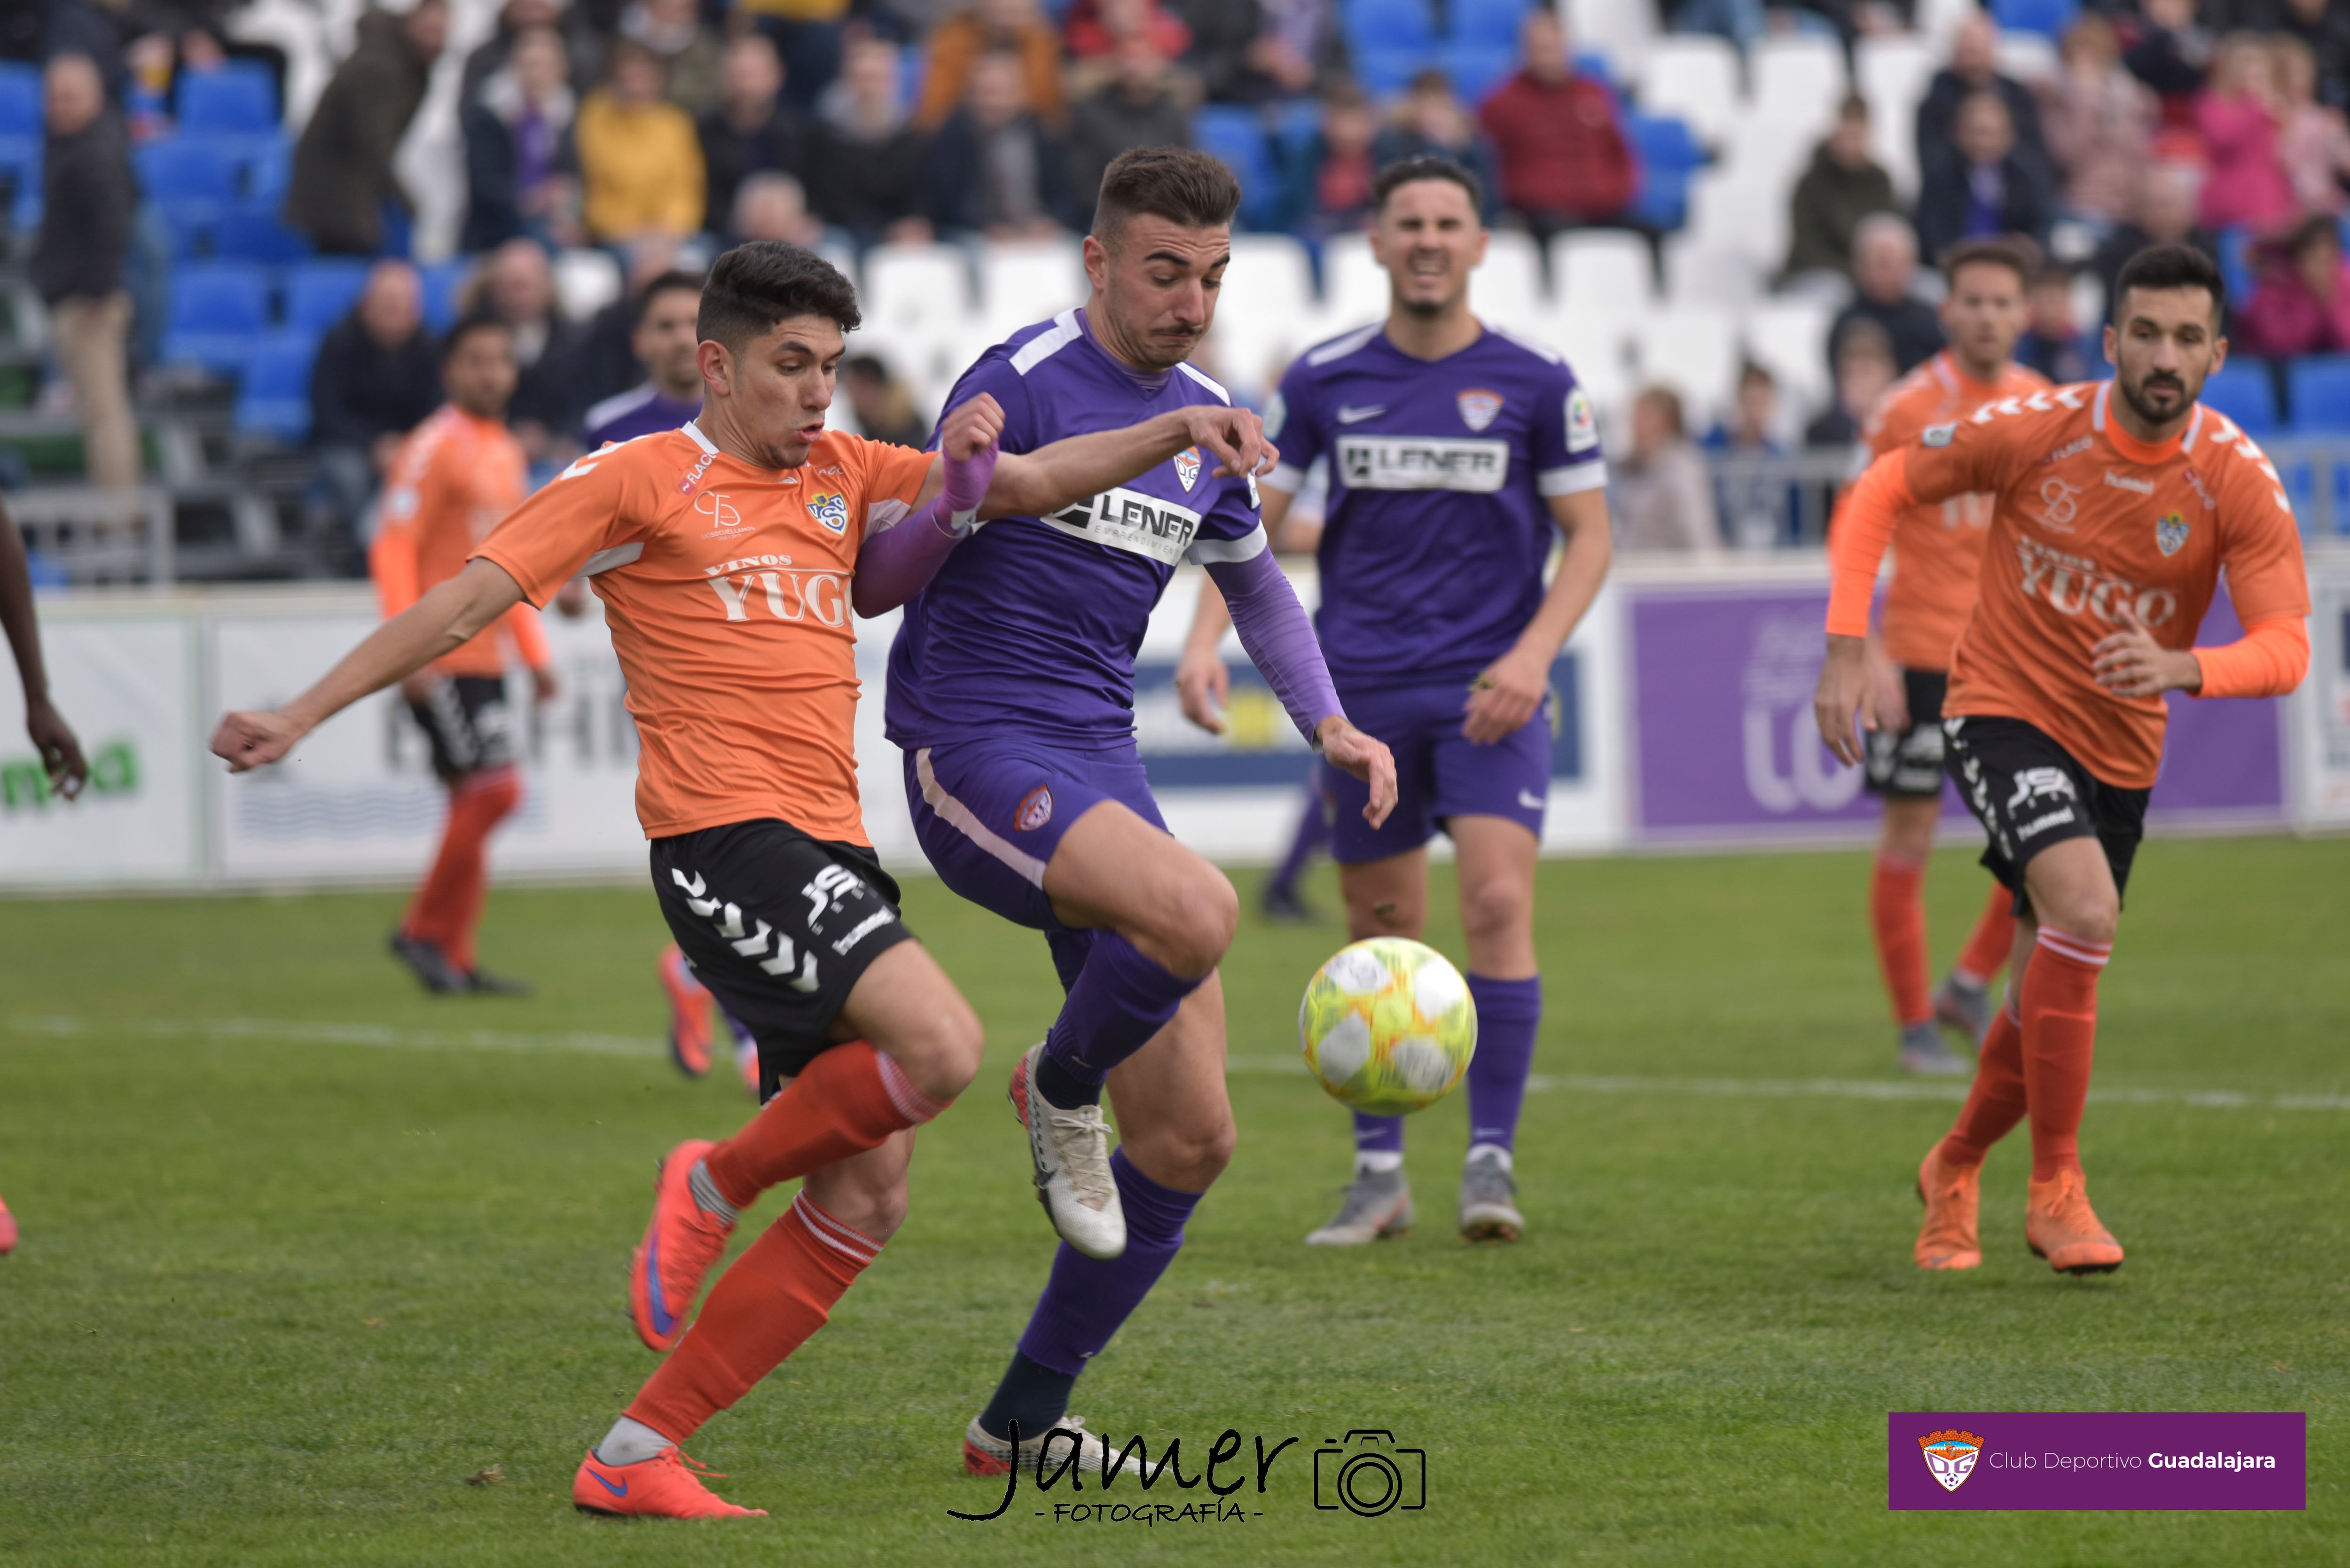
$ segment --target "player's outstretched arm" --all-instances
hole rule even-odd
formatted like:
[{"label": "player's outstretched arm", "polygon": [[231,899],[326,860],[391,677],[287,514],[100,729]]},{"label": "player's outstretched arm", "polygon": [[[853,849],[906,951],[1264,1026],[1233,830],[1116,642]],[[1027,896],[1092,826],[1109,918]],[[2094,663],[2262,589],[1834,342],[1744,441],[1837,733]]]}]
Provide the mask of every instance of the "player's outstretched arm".
[{"label": "player's outstretched arm", "polygon": [[1837,514],[1830,545],[1831,591],[1826,623],[1826,655],[1814,695],[1815,722],[1822,739],[1838,759],[1850,766],[1863,761],[1859,729],[1873,732],[1881,727],[1867,659],[1866,639],[1877,577],[1901,508],[1913,503],[1906,475],[1907,449],[1897,449],[1877,458],[1846,493]]},{"label": "player's outstretched arm", "polygon": [[51,702],[30,585],[29,565],[21,533],[5,506],[0,506],[0,622],[16,659],[25,702],[27,733],[38,753],[53,790],[70,800],[86,783],[89,769],[74,733]]},{"label": "player's outstretched arm", "polygon": [[1171,410],[1133,426],[1065,439],[1024,454],[1005,454],[999,462],[980,514],[983,520],[1003,515],[1042,516],[1131,480],[1194,445],[1214,460],[1213,476],[1262,475],[1278,462],[1278,451],[1264,436],[1261,421],[1249,410],[1213,405]]},{"label": "player's outstretched arm", "polygon": [[[1222,591],[1211,577],[1202,582],[1193,620],[1177,670],[1176,683],[1182,711],[1189,721],[1211,733],[1222,734],[1226,727],[1224,714],[1230,701],[1230,674],[1219,652],[1223,635],[1232,626],[1231,613]],[[1261,520],[1269,536],[1281,539],[1294,493],[1261,483]],[[1293,547],[1284,540],[1282,548]]]},{"label": "player's outstretched arm", "polygon": [[997,443],[1003,426],[1003,412],[993,398],[982,393],[955,407],[945,419],[940,431],[940,458],[924,487],[925,500],[916,512],[891,527],[867,538],[860,547],[852,583],[852,605],[858,615],[870,618],[906,603],[930,583],[950,551],[972,532],[1000,455]]},{"label": "player's outstretched arm", "polygon": [[1494,744],[1520,730],[1534,713],[1548,691],[1551,669],[1560,650],[1596,597],[1612,559],[1611,530],[1604,490],[1595,489],[1548,498],[1548,505],[1566,541],[1564,553],[1544,599],[1510,651],[1478,675],[1467,701],[1462,733],[1473,744]]},{"label": "player's outstretched arm", "polygon": [[211,751],[227,761],[233,773],[279,762],[304,735],[345,707],[456,649],[491,625],[525,596],[515,578],[494,562],[476,557],[461,573],[429,590],[410,607],[381,625],[315,684],[277,711],[233,711],[224,716],[212,739]]}]

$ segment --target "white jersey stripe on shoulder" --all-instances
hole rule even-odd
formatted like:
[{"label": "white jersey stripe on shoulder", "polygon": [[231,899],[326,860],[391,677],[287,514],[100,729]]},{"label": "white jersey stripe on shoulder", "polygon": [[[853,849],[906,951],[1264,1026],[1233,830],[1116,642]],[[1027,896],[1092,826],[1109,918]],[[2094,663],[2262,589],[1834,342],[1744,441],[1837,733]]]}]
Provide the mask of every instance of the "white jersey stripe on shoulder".
[{"label": "white jersey stripe on shoulder", "polygon": [[1232,400],[1226,389],[1186,361],[1179,361],[1176,369],[1191,379],[1211,392],[1222,401],[1229,405]]},{"label": "white jersey stripe on shoulder", "polygon": [[583,428],[592,430],[652,401],[659,390],[650,381],[636,388],[614,395],[598,402],[587,411],[581,421]]},{"label": "white jersey stripe on shoulder", "polygon": [[715,456],[719,450],[700,428],[697,421],[690,420],[680,428],[691,438],[703,452]]},{"label": "white jersey stripe on shoulder", "polygon": [[1483,321],[1487,327],[1519,347],[1555,365],[1565,365],[1565,357],[1556,349],[1533,337],[1506,326],[1490,321]]},{"label": "white jersey stripe on shoulder", "polygon": [[1053,317],[1053,327],[1033,338],[1012,356],[1010,362],[1015,372],[1024,377],[1037,365],[1080,337],[1083,330],[1077,322],[1076,307],[1072,307]]},{"label": "white jersey stripe on shoulder", "polygon": [[2205,411],[2199,401],[2194,409],[2189,424],[2181,440],[2181,452],[2191,452],[2202,428]]},{"label": "white jersey stripe on shoulder", "polygon": [[635,562],[642,556],[645,545],[640,541],[596,552],[589,556],[580,571],[582,576],[591,576]]},{"label": "white jersey stripe on shoulder", "polygon": [[2108,401],[2112,382],[2109,380],[2098,383],[2093,402],[2092,414],[2092,429],[2102,433],[2106,430]]},{"label": "white jersey stripe on shoulder", "polygon": [[917,777],[924,800],[933,811],[983,849],[1041,888],[1045,867],[1045,862],[1024,853],[987,827],[969,807],[944,790],[932,771],[931,748],[924,747],[915,753]]},{"label": "white jersey stripe on shoulder", "polygon": [[1261,523],[1251,533],[1237,540],[1198,539],[1187,549],[1185,560],[1197,565],[1224,564],[1246,561],[1264,553],[1269,547],[1269,537]]},{"label": "white jersey stripe on shoulder", "polygon": [[1309,351],[1305,357],[1308,364],[1318,367],[1352,355],[1365,347],[1382,330],[1383,323],[1373,323]]}]

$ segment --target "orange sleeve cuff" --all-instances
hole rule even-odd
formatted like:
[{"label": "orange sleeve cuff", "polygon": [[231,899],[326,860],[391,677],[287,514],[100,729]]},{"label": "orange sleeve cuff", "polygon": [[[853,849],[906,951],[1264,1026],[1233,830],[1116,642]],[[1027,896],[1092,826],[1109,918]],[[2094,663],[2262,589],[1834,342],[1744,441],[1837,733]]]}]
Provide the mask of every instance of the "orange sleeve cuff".
[{"label": "orange sleeve cuff", "polygon": [[547,669],[551,662],[551,651],[538,611],[525,603],[514,606],[505,615],[506,627],[525,664],[533,670]]},{"label": "orange sleeve cuff", "polygon": [[2194,649],[2194,653],[2202,672],[2202,685],[2197,695],[2205,698],[2249,698],[2282,695],[2295,689],[2307,673],[2312,650],[2304,625],[2297,618],[2278,618],[2255,623],[2238,641],[2220,647]]},{"label": "orange sleeve cuff", "polygon": [[1830,543],[1831,587],[1825,630],[1832,636],[1866,636],[1877,574],[1901,512],[1914,504],[1906,475],[1906,449],[1897,449],[1877,458],[1846,493],[1835,517]]}]

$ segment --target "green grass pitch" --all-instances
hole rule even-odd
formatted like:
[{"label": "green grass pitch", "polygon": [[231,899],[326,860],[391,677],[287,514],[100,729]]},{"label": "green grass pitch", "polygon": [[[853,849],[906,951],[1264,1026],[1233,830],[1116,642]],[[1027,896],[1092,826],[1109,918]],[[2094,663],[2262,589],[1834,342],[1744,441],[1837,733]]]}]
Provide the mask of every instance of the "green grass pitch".
[{"label": "green grass pitch", "polygon": [[[1520,1149],[1529,1239],[1513,1249],[1468,1249],[1448,1227],[1464,1131],[1459,1096],[1414,1119],[1410,1164],[1423,1222],[1409,1239],[1347,1253],[1304,1249],[1347,1169],[1347,1120],[1294,1064],[1296,996],[1340,932],[1245,923],[1227,968],[1241,1148],[1169,1276],[1081,1383],[1077,1410],[1113,1433],[1180,1438],[1191,1471],[1220,1432],[1300,1438],[1238,1520],[1134,1525],[1054,1522],[1025,1488],[1003,1519],[965,1524],[1001,1493],[960,1473],[959,1435],[1008,1356],[1051,1255],[1000,1081],[1056,1002],[1042,944],[916,880],[907,909],[987,1021],[991,1064],[965,1099],[922,1136],[911,1220],[819,1337],[691,1446],[771,1520],[691,1527],[586,1520],[567,1501],[574,1465],[653,1365],[626,1326],[624,1262],[646,1212],[652,1160],[678,1137],[731,1131],[749,1108],[731,1084],[684,1082],[660,1054],[656,907],[644,888],[500,891],[490,903],[485,960],[541,984],[530,1002],[424,998],[381,952],[393,896],[0,902],[0,1185],[26,1235],[0,1269],[0,1563],[1030,1563],[1068,1552],[1099,1562],[1759,1563],[2340,1563],[2350,1559],[2350,841],[2160,841],[2146,849],[2109,979],[2085,1154],[2099,1210],[2130,1251],[2117,1276],[2059,1278],[2022,1248],[2023,1137],[2012,1137],[1986,1168],[1985,1267],[1950,1279],[1914,1272],[1912,1170],[1955,1102],[1847,1086],[1899,1084],[1864,926],[1866,862],[1856,854],[1546,863],[1539,923],[1550,1003]],[[1933,1408],[2302,1409],[2311,1417],[2310,1509],[2293,1514],[1889,1514],[1885,1506],[1885,1413]],[[1382,1428],[1427,1452],[1428,1507],[1372,1520],[1313,1508],[1307,1450],[1348,1428]],[[1984,888],[1966,857],[1945,854],[1929,883],[1937,959],[1955,950]],[[1461,952],[1441,870],[1434,943]]]}]

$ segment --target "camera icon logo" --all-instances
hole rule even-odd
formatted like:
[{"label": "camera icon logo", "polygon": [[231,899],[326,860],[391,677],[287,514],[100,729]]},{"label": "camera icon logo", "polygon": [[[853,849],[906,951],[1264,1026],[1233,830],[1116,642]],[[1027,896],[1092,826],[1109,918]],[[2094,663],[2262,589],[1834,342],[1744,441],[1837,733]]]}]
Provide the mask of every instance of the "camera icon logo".
[{"label": "camera icon logo", "polygon": [[1382,1430],[1349,1430],[1343,1443],[1330,1438],[1314,1454],[1315,1507],[1318,1510],[1345,1509],[1360,1517],[1375,1518],[1395,1510],[1416,1511],[1426,1507],[1426,1465],[1424,1449],[1399,1448],[1391,1432]]}]

